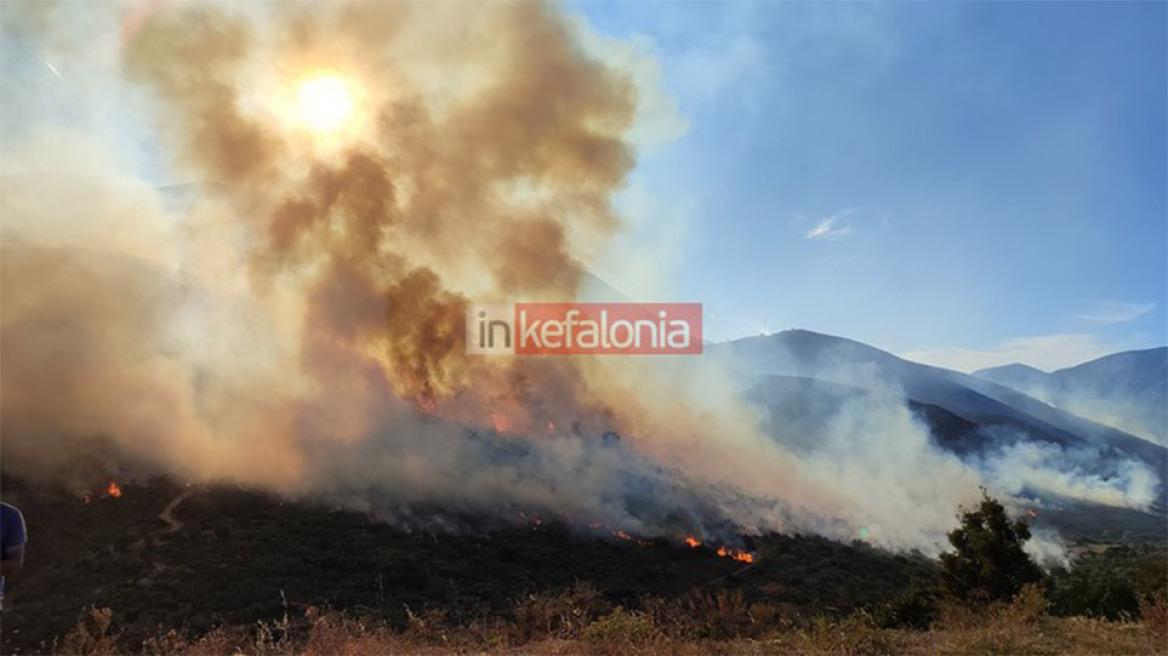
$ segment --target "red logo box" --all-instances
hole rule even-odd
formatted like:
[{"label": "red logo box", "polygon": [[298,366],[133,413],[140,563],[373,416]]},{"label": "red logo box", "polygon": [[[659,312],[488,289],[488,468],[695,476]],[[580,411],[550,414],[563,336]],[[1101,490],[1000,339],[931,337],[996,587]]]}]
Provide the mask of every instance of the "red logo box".
[{"label": "red logo box", "polygon": [[514,307],[513,334],[514,354],[702,354],[702,320],[701,303],[518,303]]}]

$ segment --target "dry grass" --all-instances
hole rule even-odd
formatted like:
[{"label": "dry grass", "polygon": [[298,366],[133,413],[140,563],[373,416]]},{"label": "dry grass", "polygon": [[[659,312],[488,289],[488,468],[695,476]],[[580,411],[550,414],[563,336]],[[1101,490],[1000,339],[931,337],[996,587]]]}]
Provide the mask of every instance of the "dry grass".
[{"label": "dry grass", "polygon": [[584,631],[583,639],[599,653],[625,654],[662,646],[668,642],[663,632],[645,613],[637,611],[628,611],[618,606],[613,612],[591,624]]},{"label": "dry grass", "polygon": [[597,588],[582,583],[558,595],[530,595],[519,603],[515,611],[514,633],[515,641],[522,643],[537,639],[580,639],[586,627],[610,611],[611,607]]},{"label": "dry grass", "polygon": [[749,604],[733,592],[697,595],[676,602],[648,599],[639,610],[609,607],[594,589],[579,585],[558,595],[526,598],[517,603],[513,619],[454,624],[441,612],[410,613],[405,626],[394,629],[385,624],[309,607],[302,615],[249,626],[224,627],[193,638],[171,630],[139,645],[120,644],[108,609],[89,609],[74,629],[53,644],[57,654],[109,654],[121,651],[216,656],[234,654],[302,654],[306,656],[339,655],[485,653],[592,654],[875,654],[1163,654],[1167,613],[1164,602],[1147,602],[1142,622],[1116,622],[1078,617],[1057,619],[1046,614],[1046,601],[1037,587],[1026,589],[1012,602],[993,604],[974,609],[946,602],[930,630],[880,629],[865,612],[838,619],[820,616],[800,624],[783,618],[772,605]]},{"label": "dry grass", "polygon": [[1164,643],[1168,643],[1168,595],[1161,595],[1155,598],[1146,598],[1140,601],[1140,616],[1148,629]]},{"label": "dry grass", "polygon": [[74,629],[54,642],[53,649],[55,653],[70,654],[108,654],[116,652],[118,633],[111,632],[112,616],[112,609],[89,607],[82,615]]}]

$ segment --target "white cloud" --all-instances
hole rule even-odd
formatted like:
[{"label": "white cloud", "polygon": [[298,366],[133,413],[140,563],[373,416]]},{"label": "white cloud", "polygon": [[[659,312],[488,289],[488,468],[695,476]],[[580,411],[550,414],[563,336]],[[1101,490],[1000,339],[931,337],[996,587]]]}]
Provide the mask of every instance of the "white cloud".
[{"label": "white cloud", "polygon": [[1130,322],[1151,311],[1156,307],[1156,303],[1134,303],[1114,301],[1103,301],[1095,304],[1084,313],[1074,315],[1073,318],[1096,323],[1123,323]]},{"label": "white cloud", "polygon": [[1106,343],[1094,334],[1068,333],[1014,338],[1005,340],[988,349],[975,349],[955,347],[947,348],[926,348],[899,354],[904,358],[915,361],[965,372],[1016,363],[1023,363],[1047,371],[1072,366],[1125,349],[1127,347]]},{"label": "white cloud", "polygon": [[855,233],[851,226],[838,223],[841,219],[855,213],[858,208],[851,208],[825,218],[811,230],[805,234],[805,238],[811,240],[836,240],[845,238],[850,236]]}]

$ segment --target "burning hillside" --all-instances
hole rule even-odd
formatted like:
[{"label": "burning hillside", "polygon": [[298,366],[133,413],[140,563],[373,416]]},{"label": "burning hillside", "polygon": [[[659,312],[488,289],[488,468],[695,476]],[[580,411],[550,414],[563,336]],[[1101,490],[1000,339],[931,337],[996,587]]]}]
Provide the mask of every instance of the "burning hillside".
[{"label": "burning hillside", "polygon": [[[288,494],[323,494],[394,517],[409,505],[508,515],[513,508],[567,514],[642,536],[776,523],[774,499],[800,483],[778,453],[767,463],[746,454],[766,444],[732,402],[701,400],[649,359],[470,357],[462,340],[467,302],[577,299],[582,273],[623,221],[611,204],[633,164],[638,97],[656,93],[581,40],[581,29],[546,3],[515,3],[465,13],[457,8],[379,2],[237,8],[217,5],[137,7],[119,17],[102,8],[45,22],[33,7],[20,17],[46,40],[83,25],[97,31],[116,23],[104,82],[137,98],[171,175],[196,183],[177,204],[122,167],[100,131],[86,136],[29,120],[29,138],[6,150],[2,406],[8,455],[25,472],[69,471],[80,463],[261,486]],[[753,511],[744,491],[769,501]]]},{"label": "burning hillside", "polygon": [[[748,563],[739,536],[774,530],[806,530],[846,539],[863,526],[883,546],[935,550],[957,503],[973,494],[982,479],[975,470],[932,447],[925,430],[893,393],[858,410],[821,417],[835,438],[826,454],[804,454],[761,428],[784,420],[745,400],[720,361],[696,356],[477,356],[466,353],[464,322],[467,304],[581,300],[586,273],[627,223],[614,204],[636,161],[636,129],[666,104],[632,46],[607,42],[556,5],[532,2],[480,5],[365,2],[245,5],[144,3],[87,5],[75,13],[44,3],[5,8],[6,24],[29,50],[85,61],[86,93],[115,104],[110,118],[78,125],[48,119],[35,92],[5,98],[12,138],[4,143],[0,409],[4,423],[5,466],[22,475],[94,480],[166,473],[182,480],[230,482],[294,497],[315,497],[380,516],[402,527],[458,531],[514,521],[519,512],[558,517],[634,537],[700,541]],[[60,44],[95,44],[98,55],[88,59]],[[187,183],[177,195],[158,188],[173,179]]]}]

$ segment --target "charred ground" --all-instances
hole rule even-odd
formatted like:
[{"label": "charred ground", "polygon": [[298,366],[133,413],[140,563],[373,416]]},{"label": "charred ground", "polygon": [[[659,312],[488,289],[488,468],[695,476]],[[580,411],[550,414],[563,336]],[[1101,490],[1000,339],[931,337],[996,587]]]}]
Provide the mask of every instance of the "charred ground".
[{"label": "charred ground", "polygon": [[6,476],[2,482],[5,500],[22,507],[29,525],[30,541],[25,569],[10,582],[2,645],[3,653],[41,652],[75,623],[82,610],[91,605],[113,608],[115,621],[130,645],[176,626],[197,634],[221,625],[238,625],[277,618],[289,610],[314,605],[359,612],[401,625],[409,613],[439,609],[455,622],[507,616],[526,595],[552,593],[585,583],[595,588],[610,601],[633,609],[646,597],[676,598],[693,591],[740,590],[747,599],[764,597],[785,607],[789,615],[843,612],[895,596],[914,579],[934,580],[937,566],[926,558],[892,554],[858,543],[846,545],[815,537],[768,535],[747,541],[759,559],[751,565],[720,557],[707,548],[692,548],[662,540],[636,542],[600,535],[558,522],[528,523],[480,534],[407,533],[369,516],[228,487],[183,487],[164,479],[121,485],[122,496],[95,495],[89,502],[59,487],[38,486]]}]

